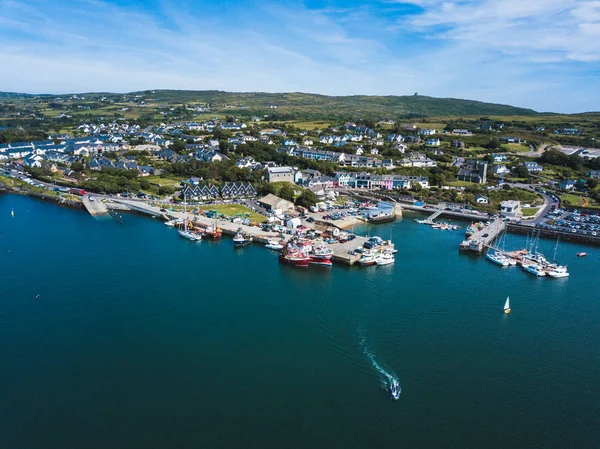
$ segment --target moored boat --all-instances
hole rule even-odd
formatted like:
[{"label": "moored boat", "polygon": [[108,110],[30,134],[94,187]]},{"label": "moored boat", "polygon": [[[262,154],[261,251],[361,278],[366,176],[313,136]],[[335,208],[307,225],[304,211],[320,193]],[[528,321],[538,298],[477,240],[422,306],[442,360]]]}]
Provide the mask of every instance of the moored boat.
[{"label": "moored boat", "polygon": [[527,263],[523,263],[522,266],[524,270],[539,277],[546,276],[546,273],[541,266],[537,264]]},{"label": "moored boat", "polygon": [[299,267],[307,267],[310,261],[310,257],[304,253],[299,251],[289,249],[285,249],[279,256],[279,262],[284,263]]},{"label": "moored boat", "polygon": [[249,245],[253,241],[253,237],[247,233],[242,231],[241,228],[240,228],[233,238],[234,246],[235,247],[241,247]]},{"label": "moored boat", "polygon": [[370,251],[363,254],[361,256],[358,260],[357,263],[363,266],[368,266],[377,264],[376,263],[376,258],[377,254],[374,252]]},{"label": "moored boat", "polygon": [[390,251],[385,251],[376,257],[376,264],[379,266],[387,265],[392,264],[396,261],[393,255]]},{"label": "moored boat", "polygon": [[583,257],[587,256],[587,253],[583,252],[580,252],[575,255],[578,257]]},{"label": "moored boat", "polygon": [[316,245],[309,254],[310,258],[310,264],[328,266],[332,266],[331,258],[333,255],[334,251],[327,247],[323,245]]},{"label": "moored boat", "polygon": [[486,258],[492,262],[502,266],[505,267],[510,265],[510,262],[508,258],[500,253],[494,252],[493,253],[488,251],[486,254]]},{"label": "moored boat", "polygon": [[265,244],[265,248],[273,250],[278,251],[282,250],[284,247],[284,245],[278,241],[277,240],[269,239],[266,245]]}]

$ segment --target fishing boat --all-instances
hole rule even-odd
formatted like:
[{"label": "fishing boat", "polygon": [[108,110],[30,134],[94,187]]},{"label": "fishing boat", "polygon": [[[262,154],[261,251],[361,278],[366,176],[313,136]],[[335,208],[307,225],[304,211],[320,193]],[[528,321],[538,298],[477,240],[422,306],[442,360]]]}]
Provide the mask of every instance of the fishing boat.
[{"label": "fishing boat", "polygon": [[399,384],[397,380],[393,379],[390,385],[390,393],[391,399],[396,400],[400,399],[399,398],[401,393],[401,389]]},{"label": "fishing boat", "polygon": [[386,251],[382,253],[377,257],[376,258],[376,264],[379,266],[387,265],[392,264],[396,261],[392,253],[388,251]]},{"label": "fishing boat", "polygon": [[510,262],[508,258],[500,253],[494,252],[493,253],[488,251],[486,254],[486,258],[492,262],[502,266],[505,267],[510,265]]},{"label": "fishing boat", "polygon": [[546,275],[546,270],[545,272],[541,265],[530,263],[523,263],[522,266],[524,270],[539,277],[547,276]]},{"label": "fishing boat", "polygon": [[242,231],[241,228],[240,228],[233,238],[234,247],[239,248],[239,247],[243,247],[248,245],[253,242],[253,237],[247,233]]},{"label": "fishing boat", "polygon": [[333,250],[323,245],[316,245],[309,254],[310,258],[310,264],[326,266],[332,266],[331,258],[334,252]]},{"label": "fishing boat", "polygon": [[583,257],[587,256],[587,253],[585,252],[580,252],[575,255],[578,257]]},{"label": "fishing boat", "polygon": [[288,248],[287,248],[282,251],[279,258],[280,263],[284,263],[289,264],[293,266],[300,267],[307,267],[310,262],[310,257],[303,252]]},{"label": "fishing boat", "polygon": [[265,248],[273,250],[278,251],[282,250],[284,247],[285,246],[278,241],[276,240],[269,239],[266,245],[265,244]]},{"label": "fishing boat", "polygon": [[504,312],[505,314],[509,314],[511,312],[509,300],[509,297],[507,297],[504,307]]}]

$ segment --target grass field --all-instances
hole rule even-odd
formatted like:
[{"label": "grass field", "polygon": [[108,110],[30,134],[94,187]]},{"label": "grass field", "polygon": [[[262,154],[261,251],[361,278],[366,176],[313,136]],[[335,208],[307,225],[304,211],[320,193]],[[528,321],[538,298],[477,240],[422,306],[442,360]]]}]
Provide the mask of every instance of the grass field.
[{"label": "grass field", "polygon": [[536,215],[534,214],[540,209],[536,208],[523,208],[522,210],[523,216],[528,217]]},{"label": "grass field", "polygon": [[165,178],[158,176],[149,176],[147,177],[141,178],[153,184],[157,184],[161,186],[175,186],[181,183],[182,179],[174,178]]},{"label": "grass field", "polygon": [[521,153],[527,152],[531,151],[529,147],[525,145],[513,143],[507,143],[509,144],[504,144],[500,147],[506,151],[509,151]]},{"label": "grass field", "polygon": [[233,217],[237,216],[239,213],[245,219],[248,213],[251,221],[260,222],[265,222],[265,217],[252,211],[247,207],[243,205],[237,204],[224,204],[222,205],[207,205],[197,207],[201,210],[217,210],[218,213],[226,216]]}]

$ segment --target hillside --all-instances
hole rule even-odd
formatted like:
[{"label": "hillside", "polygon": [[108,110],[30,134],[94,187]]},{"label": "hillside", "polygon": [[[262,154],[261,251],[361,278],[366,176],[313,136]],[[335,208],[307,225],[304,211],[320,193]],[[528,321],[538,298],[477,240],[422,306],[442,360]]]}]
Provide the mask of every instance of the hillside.
[{"label": "hillside", "polygon": [[[104,97],[112,98],[117,102],[122,102],[124,97],[142,99],[147,103],[153,103],[158,106],[184,104],[190,105],[199,104],[210,104],[214,112],[235,111],[235,115],[259,115],[268,114],[284,118],[291,115],[297,118],[315,119],[350,118],[366,117],[377,119],[387,119],[417,117],[463,116],[463,115],[530,116],[536,115],[537,111],[505,105],[450,98],[437,98],[419,95],[407,96],[370,96],[366,95],[346,96],[331,96],[302,93],[242,93],[215,91],[156,90],[125,94],[103,93],[84,93],[86,100],[92,100]],[[0,93],[0,98],[8,99],[29,96],[24,94]],[[58,95],[54,97],[64,97],[67,95]],[[53,96],[43,96],[47,99]]]}]

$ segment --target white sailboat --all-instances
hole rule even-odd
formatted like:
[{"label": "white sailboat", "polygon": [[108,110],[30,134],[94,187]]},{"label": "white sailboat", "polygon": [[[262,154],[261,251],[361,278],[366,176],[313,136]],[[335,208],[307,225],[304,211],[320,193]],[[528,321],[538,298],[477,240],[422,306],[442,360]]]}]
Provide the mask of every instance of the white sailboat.
[{"label": "white sailboat", "polygon": [[511,312],[509,300],[509,297],[507,297],[504,307],[504,312],[505,314],[509,314]]}]

